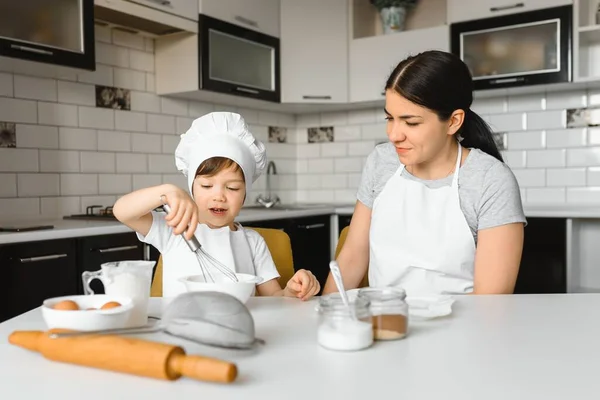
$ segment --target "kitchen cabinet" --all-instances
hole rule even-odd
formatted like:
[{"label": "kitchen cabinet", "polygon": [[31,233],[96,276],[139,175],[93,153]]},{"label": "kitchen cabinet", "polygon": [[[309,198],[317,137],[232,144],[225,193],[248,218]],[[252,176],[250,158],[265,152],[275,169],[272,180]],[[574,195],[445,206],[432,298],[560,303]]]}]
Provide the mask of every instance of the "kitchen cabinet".
[{"label": "kitchen cabinet", "polygon": [[281,69],[282,103],[348,103],[348,0],[307,0],[303,1],[291,0],[281,0]]},{"label": "kitchen cabinet", "polygon": [[125,0],[127,1],[158,10],[166,13],[175,15],[197,21],[198,19],[198,0]]},{"label": "kitchen cabinet", "polygon": [[384,88],[386,80],[398,63],[410,55],[414,55],[427,50],[438,50],[449,51],[450,45],[449,29],[447,25],[407,31],[393,34],[368,37],[351,40],[350,45],[350,68],[349,72],[350,102],[378,101],[384,99]]},{"label": "kitchen cabinet", "polygon": [[[0,6],[0,15],[5,16],[0,28],[0,55],[13,59],[25,60],[65,67],[91,71],[95,70],[94,13],[94,4],[90,1],[67,0],[59,1],[32,0],[30,1],[3,2]],[[18,68],[17,62],[13,68]]]},{"label": "kitchen cabinet", "polygon": [[510,14],[526,12],[534,10],[559,6],[573,4],[573,0],[526,0],[522,1],[516,0],[448,0],[447,7],[448,23],[480,19]]},{"label": "kitchen cabinet", "polygon": [[329,215],[273,220],[245,222],[243,225],[247,227],[256,227],[276,229],[280,229],[286,232],[290,237],[292,248],[294,267],[296,270],[301,269],[311,270],[323,288],[329,272],[330,250],[330,231],[331,227]]},{"label": "kitchen cabinet", "polygon": [[[83,286],[81,278],[81,274],[85,271],[96,271],[100,269],[102,264],[108,262],[126,260],[140,260],[144,259],[144,244],[138,240],[135,233],[125,233],[86,237],[77,240],[77,248],[78,252],[77,257],[77,293],[83,294]],[[97,294],[104,294],[104,289],[100,280],[94,280],[91,285],[92,290]]]},{"label": "kitchen cabinet", "polygon": [[45,299],[55,297],[74,294],[77,289],[77,270],[75,241],[71,239],[55,240],[14,244],[0,246],[0,264],[3,272],[1,288],[0,322],[40,306]]},{"label": "kitchen cabinet", "polygon": [[348,215],[338,215],[338,237],[341,232],[345,227],[349,226],[352,218],[352,214]]},{"label": "kitchen cabinet", "polygon": [[280,37],[280,0],[275,0],[199,0],[199,13],[237,25],[276,37]]}]

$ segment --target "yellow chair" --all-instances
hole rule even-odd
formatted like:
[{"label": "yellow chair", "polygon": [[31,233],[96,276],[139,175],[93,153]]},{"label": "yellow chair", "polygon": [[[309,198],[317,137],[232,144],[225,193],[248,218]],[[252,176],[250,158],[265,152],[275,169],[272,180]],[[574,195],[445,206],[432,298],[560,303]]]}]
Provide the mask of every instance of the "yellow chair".
[{"label": "yellow chair", "polygon": [[[270,252],[280,276],[279,282],[283,288],[295,273],[293,264],[293,260],[291,242],[289,236],[282,230],[266,228],[247,228],[257,231],[264,239]],[[159,257],[156,267],[151,289],[151,297],[162,297],[162,284],[163,270],[162,257]]]},{"label": "yellow chair", "polygon": [[[335,252],[335,259],[337,259],[345,241],[349,230],[349,226],[345,226],[342,230],[339,237]],[[368,277],[368,270],[367,272],[360,283],[359,287],[367,287],[369,286]]]}]

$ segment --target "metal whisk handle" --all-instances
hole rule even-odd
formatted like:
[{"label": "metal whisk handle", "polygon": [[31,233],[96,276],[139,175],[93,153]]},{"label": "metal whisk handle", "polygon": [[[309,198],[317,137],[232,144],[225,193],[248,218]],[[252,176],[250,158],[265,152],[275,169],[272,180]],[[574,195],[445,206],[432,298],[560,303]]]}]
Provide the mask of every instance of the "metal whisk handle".
[{"label": "metal whisk handle", "polygon": [[[196,252],[201,246],[198,240],[194,234],[190,240],[186,239],[184,235],[182,233],[182,238],[183,236],[184,240],[192,252]],[[170,206],[167,204],[163,204],[163,209],[168,213],[166,214],[170,214],[171,210]]]}]

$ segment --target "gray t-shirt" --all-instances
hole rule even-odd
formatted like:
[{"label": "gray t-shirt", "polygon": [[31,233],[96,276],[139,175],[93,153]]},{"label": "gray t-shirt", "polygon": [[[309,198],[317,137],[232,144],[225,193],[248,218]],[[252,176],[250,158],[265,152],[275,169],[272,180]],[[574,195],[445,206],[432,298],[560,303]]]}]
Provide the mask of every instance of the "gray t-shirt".
[{"label": "gray t-shirt", "polygon": [[[510,223],[521,222],[526,223],[518,183],[513,173],[507,165],[478,149],[472,149],[459,170],[458,187],[461,209],[472,232],[475,242],[477,242],[477,231]],[[363,169],[360,183],[357,194],[357,199],[371,209],[375,198],[380,194],[387,182],[401,165],[399,158],[392,143],[388,142],[379,145],[371,152]],[[444,186],[451,186],[453,174],[441,179],[433,180],[424,180],[414,176],[405,169],[402,173],[403,178],[419,182],[430,188],[436,188]]]}]

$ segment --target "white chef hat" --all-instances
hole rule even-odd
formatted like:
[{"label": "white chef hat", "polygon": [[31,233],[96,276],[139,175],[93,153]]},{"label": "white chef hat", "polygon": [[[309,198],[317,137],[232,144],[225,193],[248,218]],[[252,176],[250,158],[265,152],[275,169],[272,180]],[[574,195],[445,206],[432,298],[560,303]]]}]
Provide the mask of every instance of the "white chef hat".
[{"label": "white chef hat", "polygon": [[223,157],[231,159],[239,165],[244,174],[247,194],[251,189],[252,184],[262,173],[266,165],[266,150],[264,144],[253,136],[242,116],[236,113],[226,112],[212,112],[196,119],[186,133],[181,135],[181,140],[175,151],[176,167],[187,177],[188,187],[191,195],[193,184],[197,170],[203,161],[213,157]]}]

